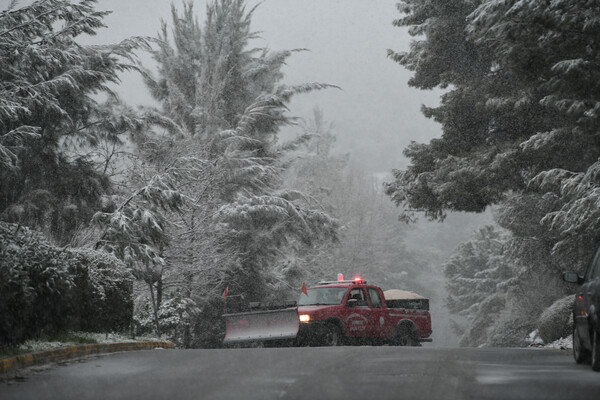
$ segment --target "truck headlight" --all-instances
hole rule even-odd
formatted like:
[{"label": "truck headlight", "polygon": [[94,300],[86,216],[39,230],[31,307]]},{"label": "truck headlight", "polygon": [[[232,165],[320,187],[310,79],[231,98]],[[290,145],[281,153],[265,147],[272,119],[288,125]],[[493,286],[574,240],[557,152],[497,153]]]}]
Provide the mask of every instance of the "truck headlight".
[{"label": "truck headlight", "polygon": [[299,321],[305,323],[307,323],[314,319],[312,315],[304,314],[300,314],[299,317]]}]

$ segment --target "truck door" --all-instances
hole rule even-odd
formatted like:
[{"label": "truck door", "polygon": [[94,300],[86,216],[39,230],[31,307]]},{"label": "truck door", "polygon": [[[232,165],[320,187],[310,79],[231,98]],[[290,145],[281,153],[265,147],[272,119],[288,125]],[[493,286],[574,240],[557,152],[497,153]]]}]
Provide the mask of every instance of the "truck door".
[{"label": "truck door", "polygon": [[365,337],[370,336],[371,332],[372,318],[372,314],[367,299],[366,294],[363,288],[352,288],[349,292],[346,301],[345,314],[343,317],[343,322],[345,326],[346,335],[350,337]]},{"label": "truck door", "polygon": [[367,291],[371,314],[368,318],[370,319],[370,323],[368,327],[370,337],[378,338],[387,337],[391,335],[387,330],[391,326],[390,321],[387,321],[387,314],[384,309],[382,303],[382,297],[377,289],[369,287]]}]

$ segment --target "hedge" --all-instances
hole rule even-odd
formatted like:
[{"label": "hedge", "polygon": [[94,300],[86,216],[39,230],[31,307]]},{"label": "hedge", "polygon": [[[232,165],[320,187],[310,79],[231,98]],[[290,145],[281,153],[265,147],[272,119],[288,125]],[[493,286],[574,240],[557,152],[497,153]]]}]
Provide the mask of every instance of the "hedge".
[{"label": "hedge", "polygon": [[19,225],[0,222],[0,346],[14,345],[31,338],[38,338],[69,330],[100,332],[125,331],[132,322],[133,302],[132,298],[133,278],[123,263],[108,253],[86,249],[62,249],[53,245],[40,233]]}]

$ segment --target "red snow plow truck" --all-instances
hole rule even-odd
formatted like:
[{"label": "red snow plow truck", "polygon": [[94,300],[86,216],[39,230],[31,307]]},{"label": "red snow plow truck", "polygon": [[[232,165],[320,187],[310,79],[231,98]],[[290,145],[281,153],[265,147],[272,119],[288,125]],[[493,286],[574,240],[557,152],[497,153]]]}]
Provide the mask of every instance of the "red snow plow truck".
[{"label": "red snow plow truck", "polygon": [[369,284],[361,278],[350,280],[326,281],[309,288],[301,294],[297,306],[277,309],[261,309],[254,311],[224,315],[226,333],[223,342],[225,346],[259,343],[266,345],[317,345],[332,346],[357,343],[364,344],[388,344],[404,346],[418,346],[422,342],[429,342],[432,331],[428,299],[413,292],[393,289],[385,292],[377,286]]}]

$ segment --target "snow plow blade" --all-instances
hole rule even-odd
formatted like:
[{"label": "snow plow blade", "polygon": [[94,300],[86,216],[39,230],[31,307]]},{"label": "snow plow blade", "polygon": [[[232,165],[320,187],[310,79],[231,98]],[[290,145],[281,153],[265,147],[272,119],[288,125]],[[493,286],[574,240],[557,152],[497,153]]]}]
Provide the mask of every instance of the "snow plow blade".
[{"label": "snow plow blade", "polygon": [[286,309],[259,311],[230,314],[223,314],[226,327],[226,331],[223,343],[224,345],[238,344],[246,342],[261,342],[277,340],[284,340],[295,339],[299,330],[298,308],[288,308]]}]

